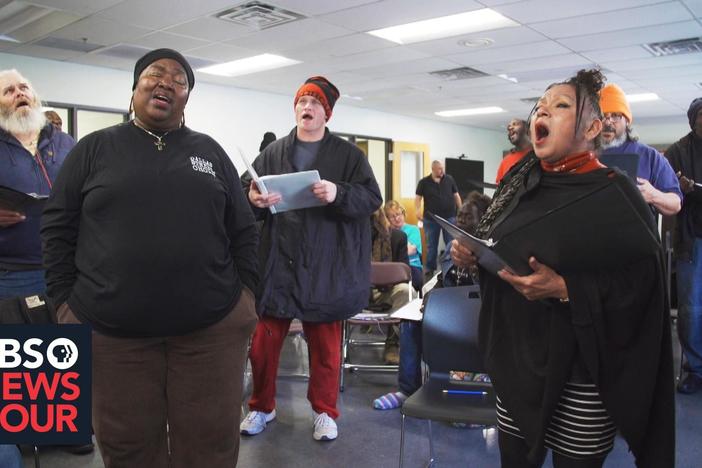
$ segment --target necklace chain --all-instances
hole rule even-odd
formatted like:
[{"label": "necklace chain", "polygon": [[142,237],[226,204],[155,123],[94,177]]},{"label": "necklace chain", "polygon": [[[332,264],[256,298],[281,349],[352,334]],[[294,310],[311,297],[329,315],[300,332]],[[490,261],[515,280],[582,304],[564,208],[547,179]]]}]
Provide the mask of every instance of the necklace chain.
[{"label": "necklace chain", "polygon": [[159,136],[148,130],[137,123],[136,120],[133,120],[134,125],[156,139],[154,143],[158,151],[163,151],[163,150],[167,144],[161,140],[165,137],[172,131],[171,130],[167,131],[163,135]]}]

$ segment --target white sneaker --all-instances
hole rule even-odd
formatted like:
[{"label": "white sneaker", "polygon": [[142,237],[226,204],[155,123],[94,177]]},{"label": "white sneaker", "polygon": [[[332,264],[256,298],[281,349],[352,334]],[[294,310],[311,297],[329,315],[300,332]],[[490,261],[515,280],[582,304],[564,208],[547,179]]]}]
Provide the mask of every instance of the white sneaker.
[{"label": "white sneaker", "polygon": [[240,424],[240,432],[244,435],[256,435],[263,431],[266,427],[267,423],[275,419],[276,415],[275,409],[269,413],[258,411],[250,411]]},{"label": "white sneaker", "polygon": [[313,438],[318,441],[330,441],[336,439],[338,434],[337,430],[337,426],[334,420],[325,413],[315,413],[314,424],[314,429]]}]

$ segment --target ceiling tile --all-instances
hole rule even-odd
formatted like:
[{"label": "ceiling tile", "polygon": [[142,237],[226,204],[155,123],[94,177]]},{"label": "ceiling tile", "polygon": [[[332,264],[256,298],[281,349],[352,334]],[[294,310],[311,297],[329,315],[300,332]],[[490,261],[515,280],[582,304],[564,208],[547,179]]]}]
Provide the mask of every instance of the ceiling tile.
[{"label": "ceiling tile", "polygon": [[189,37],[162,32],[156,32],[137,39],[130,40],[129,43],[153,49],[160,48],[172,48],[182,53],[187,50],[209,45],[210,42]]},{"label": "ceiling tile", "polygon": [[31,0],[29,3],[46,6],[51,8],[80,14],[86,16],[100,11],[107,8],[114,6],[123,1],[124,0]]},{"label": "ceiling tile", "polygon": [[553,68],[557,68],[573,66],[586,66],[591,65],[590,61],[578,54],[571,53],[567,54],[557,55],[539,58],[535,60],[531,59],[516,60],[485,64],[481,66],[481,70],[494,75],[501,74],[511,75],[516,73],[537,70],[547,70]]},{"label": "ceiling tile", "polygon": [[[591,34],[606,33],[611,31],[626,30],[639,27],[644,27],[662,24],[679,22],[693,19],[689,11],[676,1],[667,3],[629,9],[615,12],[611,12],[581,16],[560,20],[530,24],[530,27],[552,38],[560,38],[576,36],[583,30],[583,25],[587,25],[586,30]],[[626,21],[621,20],[626,17]]]},{"label": "ceiling tile", "polygon": [[532,43],[515,45],[511,47],[493,48],[487,48],[465,53],[446,56],[445,58],[453,60],[468,66],[474,66],[498,62],[517,60],[532,59],[554,55],[562,55],[570,52],[570,50],[555,42],[551,41],[542,41]]},{"label": "ceiling tile", "polygon": [[372,67],[358,68],[354,69],[354,73],[375,78],[382,78],[420,73],[428,74],[434,71],[458,68],[462,65],[455,62],[439,58],[428,57],[420,60],[406,61],[394,63],[388,63],[378,66]]},{"label": "ceiling tile", "polygon": [[470,11],[483,8],[478,2],[471,0],[433,0],[429,9],[426,0],[385,0],[342,11],[321,16],[324,21],[358,31],[363,32],[433,18]]},{"label": "ceiling tile", "polygon": [[376,2],[379,0],[345,0],[341,1],[319,0],[287,0],[273,3],[279,3],[285,9],[308,16],[317,16],[348,9],[362,5]]},{"label": "ceiling tile", "polygon": [[609,48],[582,52],[582,55],[597,63],[617,61],[624,61],[642,58],[647,58],[651,57],[651,53],[639,45],[633,46]]},{"label": "ceiling tile", "polygon": [[320,57],[326,56],[339,57],[380,49],[398,46],[395,43],[366,34],[362,33],[357,33],[346,36],[332,38],[312,43],[301,50],[297,48],[289,50],[285,48],[284,52],[289,52],[292,57],[296,54],[302,55],[313,54]]},{"label": "ceiling tile", "polygon": [[615,45],[619,47],[653,42],[674,40],[698,36],[702,36],[702,26],[696,21],[685,21],[683,22],[624,30],[559,39],[558,42],[575,51],[585,51],[603,49]]},{"label": "ceiling tile", "polygon": [[610,0],[566,1],[540,0],[531,0],[494,7],[495,10],[516,21],[527,24],[565,18],[572,18],[595,13],[641,6],[648,4],[658,3],[662,0],[619,0],[615,2]]},{"label": "ceiling tile", "polygon": [[229,41],[224,41],[228,44],[239,47],[247,48],[261,52],[275,53],[332,38],[346,36],[352,33],[349,29],[343,28],[314,19],[308,18],[261,31]]},{"label": "ceiling tile", "polygon": [[174,26],[164,30],[167,32],[218,42],[222,42],[234,39],[252,33],[252,29],[246,26],[223,20],[212,17],[203,17]]},{"label": "ceiling tile", "polygon": [[217,62],[227,62],[256,55],[257,53],[248,49],[240,48],[218,43],[195,48],[188,50],[188,55],[210,60]]},{"label": "ceiling tile", "polygon": [[57,49],[49,47],[30,45],[21,45],[11,50],[7,50],[8,53],[45,58],[50,56],[54,60],[59,60],[59,61],[76,58],[84,54],[83,52]]},{"label": "ceiling tile", "polygon": [[[546,39],[543,35],[526,27],[514,27],[442,39],[407,45],[412,49],[436,56],[442,56],[481,51],[489,51],[496,50],[503,47],[538,42]],[[470,48],[461,44],[462,42],[482,38],[488,38],[493,41],[492,46],[484,48]],[[498,54],[501,52],[494,52],[493,53]]]},{"label": "ceiling tile", "polygon": [[87,42],[98,43],[105,45],[111,45],[115,43],[126,41],[133,38],[142,36],[150,32],[151,30],[93,16],[76,22],[52,33],[51,36],[56,37],[73,40],[87,40]]},{"label": "ceiling tile", "polygon": [[232,6],[232,0],[211,0],[203,1],[181,0],[151,0],[147,1],[137,0],[126,0],[114,6],[101,11],[97,13],[102,17],[121,21],[129,24],[156,29],[160,29],[170,27],[186,21],[190,21],[196,18],[213,14]]},{"label": "ceiling tile", "polygon": [[692,12],[695,16],[699,18],[702,17],[702,0],[683,0],[683,2]]},{"label": "ceiling tile", "polygon": [[661,68],[667,68],[674,69],[678,67],[685,67],[689,65],[697,65],[702,64],[702,53],[693,53],[689,54],[661,57],[651,57],[633,60],[623,61],[617,61],[601,62],[602,66],[619,73],[634,70],[647,70]]}]

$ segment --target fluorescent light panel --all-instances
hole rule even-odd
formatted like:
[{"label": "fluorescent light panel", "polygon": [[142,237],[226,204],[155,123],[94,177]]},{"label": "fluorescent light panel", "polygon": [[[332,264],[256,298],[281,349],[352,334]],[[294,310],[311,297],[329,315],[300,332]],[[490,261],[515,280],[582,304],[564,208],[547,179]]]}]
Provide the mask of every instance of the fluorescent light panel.
[{"label": "fluorescent light panel", "polygon": [[367,33],[400,44],[406,44],[472,33],[506,27],[518,26],[519,24],[488,8],[420,21],[371,31]]},{"label": "fluorescent light panel", "polygon": [[489,114],[505,112],[505,110],[500,107],[494,106],[490,106],[490,107],[472,108],[467,109],[451,110],[435,112],[436,116],[447,117],[453,117],[468,116]]},{"label": "fluorescent light panel", "polygon": [[632,94],[626,95],[626,98],[629,103],[643,102],[650,101],[658,100],[660,99],[658,95],[654,93],[641,93],[639,94]]},{"label": "fluorescent light panel", "polygon": [[271,54],[263,54],[255,56],[201,68],[197,69],[197,71],[214,75],[230,77],[245,75],[284,67],[300,63],[300,61],[293,60],[282,56]]}]

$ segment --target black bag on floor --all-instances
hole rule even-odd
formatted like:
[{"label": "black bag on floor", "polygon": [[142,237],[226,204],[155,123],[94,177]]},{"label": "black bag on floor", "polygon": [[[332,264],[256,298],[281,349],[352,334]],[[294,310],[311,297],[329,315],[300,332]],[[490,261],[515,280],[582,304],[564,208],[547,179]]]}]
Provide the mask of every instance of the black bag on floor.
[{"label": "black bag on floor", "polygon": [[49,325],[58,323],[55,309],[51,303],[45,295],[33,295],[24,297],[16,297],[0,300],[0,324],[26,324]]}]

